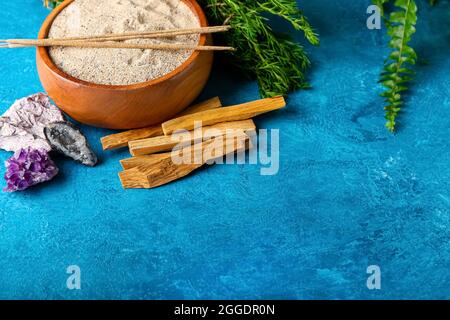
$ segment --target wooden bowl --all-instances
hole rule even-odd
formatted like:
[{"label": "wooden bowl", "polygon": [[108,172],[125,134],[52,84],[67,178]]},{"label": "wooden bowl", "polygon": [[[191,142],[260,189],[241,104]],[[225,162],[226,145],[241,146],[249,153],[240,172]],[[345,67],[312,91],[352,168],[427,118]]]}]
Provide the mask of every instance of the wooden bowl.
[{"label": "wooden bowl", "polygon": [[[55,104],[70,116],[81,123],[111,129],[130,129],[143,127],[159,123],[169,119],[191,104],[203,89],[209,77],[213,60],[213,53],[209,51],[195,52],[179,67],[165,76],[146,82],[130,85],[104,85],[91,83],[77,79],[67,74],[58,68],[51,59],[46,48],[40,47],[37,51],[37,68],[42,85]],[[43,24],[39,33],[39,40],[47,37],[53,21],[58,14],[74,0],[66,0],[62,4],[52,11]],[[208,26],[205,14],[195,0],[182,0],[193,10],[199,19],[202,28]],[[211,43],[211,36],[201,35],[199,45],[206,45]]]}]

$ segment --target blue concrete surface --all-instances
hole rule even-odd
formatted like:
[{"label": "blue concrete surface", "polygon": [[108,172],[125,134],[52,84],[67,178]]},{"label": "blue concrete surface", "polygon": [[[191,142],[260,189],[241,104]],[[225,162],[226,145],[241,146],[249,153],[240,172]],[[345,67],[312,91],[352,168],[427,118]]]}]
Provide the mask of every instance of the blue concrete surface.
[{"label": "blue concrete surface", "polygon": [[[63,158],[56,158],[62,173],[55,181],[21,193],[0,195],[0,298],[53,299],[107,298],[138,299],[255,298],[324,299],[379,298],[450,298],[450,236],[449,213],[450,150],[449,145],[450,109],[450,5],[445,1],[433,9],[420,0],[420,16],[414,44],[424,62],[417,66],[417,79],[412,87],[398,133],[392,136],[384,128],[382,101],[376,81],[386,52],[384,31],[370,31],[365,26],[367,1],[301,1],[308,17],[321,34],[321,48],[307,47],[313,62],[310,78],[313,89],[290,94],[288,109],[258,118],[259,128],[279,128],[281,139],[281,166],[278,176],[260,176],[258,166],[242,165],[210,167],[176,183],[154,190],[123,191],[118,180],[119,159],[126,157],[126,151],[103,153],[98,139],[110,131],[83,127],[102,161],[96,169],[86,168]],[[36,73],[33,49],[0,51],[0,112],[6,110],[16,99],[42,90]],[[47,13],[38,0],[21,0],[1,4],[0,27],[2,38],[33,37]],[[228,105],[258,98],[256,85],[217,64],[210,82],[202,98],[220,95]],[[382,290],[369,291],[366,286],[366,267],[372,264],[380,265],[382,275]],[[69,291],[66,287],[66,267],[77,264],[82,270],[82,290]],[[1,162],[9,157],[8,153],[0,152]]]}]

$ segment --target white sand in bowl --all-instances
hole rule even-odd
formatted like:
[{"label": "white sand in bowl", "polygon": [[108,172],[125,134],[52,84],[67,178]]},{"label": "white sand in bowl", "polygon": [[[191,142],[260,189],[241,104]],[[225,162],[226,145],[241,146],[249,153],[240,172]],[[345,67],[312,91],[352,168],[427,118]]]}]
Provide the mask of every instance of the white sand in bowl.
[{"label": "white sand in bowl", "polygon": [[[58,15],[52,24],[49,34],[49,38],[57,38],[100,35],[115,33],[135,32],[182,28],[197,28],[201,26],[194,12],[182,0],[75,0]],[[158,78],[174,70],[185,62],[191,55],[193,51],[181,50],[174,51],[162,50],[118,49],[53,47],[49,49],[49,54],[56,65],[63,71],[76,78],[93,83],[111,85],[127,85],[147,81]],[[199,43],[199,35],[186,35],[168,38],[126,40],[127,43],[157,44],[164,43],[181,43],[195,45]]]}]

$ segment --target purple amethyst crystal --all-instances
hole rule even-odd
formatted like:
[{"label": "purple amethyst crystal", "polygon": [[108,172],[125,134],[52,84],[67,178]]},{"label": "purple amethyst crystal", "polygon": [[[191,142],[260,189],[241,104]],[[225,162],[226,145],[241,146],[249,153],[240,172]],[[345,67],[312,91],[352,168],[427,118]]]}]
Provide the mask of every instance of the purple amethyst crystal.
[{"label": "purple amethyst crystal", "polygon": [[5,179],[7,182],[7,187],[3,190],[6,192],[22,191],[34,185],[50,180],[57,175],[59,170],[49,156],[47,151],[43,149],[33,149],[29,147],[29,148],[18,150],[10,159],[5,162],[6,168]]}]

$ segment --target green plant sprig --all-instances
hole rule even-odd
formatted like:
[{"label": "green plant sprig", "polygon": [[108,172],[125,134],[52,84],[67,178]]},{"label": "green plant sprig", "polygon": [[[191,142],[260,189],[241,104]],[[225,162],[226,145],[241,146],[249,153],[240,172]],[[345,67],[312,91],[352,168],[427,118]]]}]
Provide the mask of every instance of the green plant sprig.
[{"label": "green plant sprig", "polygon": [[54,8],[58,5],[64,1],[65,0],[43,0],[44,4],[47,8]]},{"label": "green plant sprig", "polygon": [[286,35],[274,32],[270,26],[267,14],[277,16],[287,21],[297,30],[302,31],[306,39],[313,45],[319,45],[318,37],[303,14],[298,8],[295,0],[270,0],[266,1],[226,0],[199,0],[206,12],[211,23],[216,25],[223,24],[230,24],[233,28],[221,38],[223,42],[236,48],[236,52],[230,53],[231,61],[248,76],[257,80],[261,96],[268,97],[287,94],[291,90],[310,87],[305,78],[305,73],[310,63],[304,48]]}]

